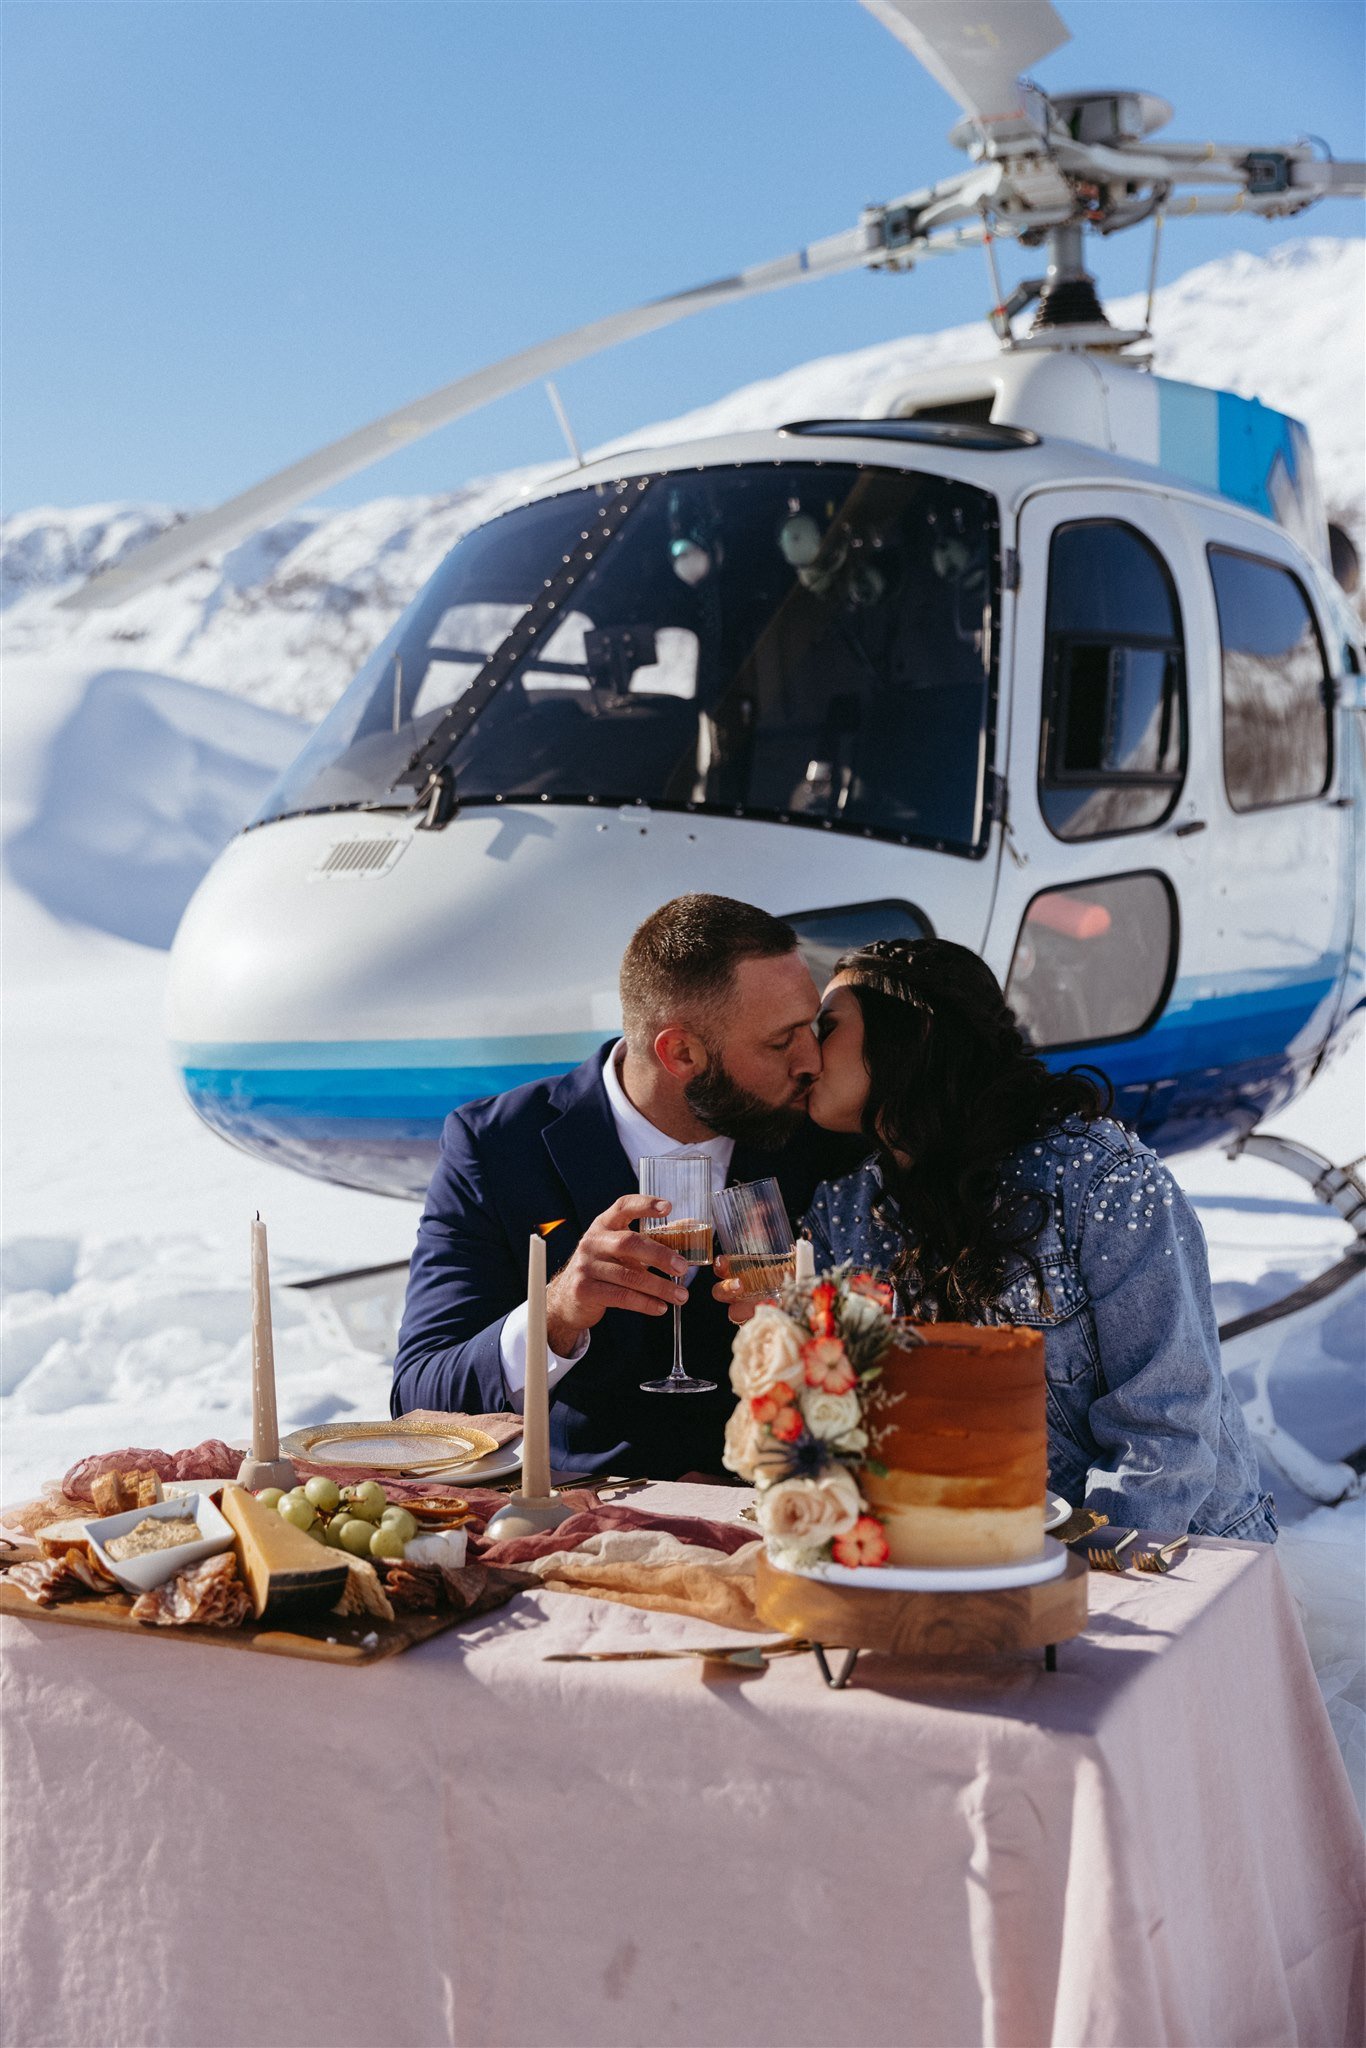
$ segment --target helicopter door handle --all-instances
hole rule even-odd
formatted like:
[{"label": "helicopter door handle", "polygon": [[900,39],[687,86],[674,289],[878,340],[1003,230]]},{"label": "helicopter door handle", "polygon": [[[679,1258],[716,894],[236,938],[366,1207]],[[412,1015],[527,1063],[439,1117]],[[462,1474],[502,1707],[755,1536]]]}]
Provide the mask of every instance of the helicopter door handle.
[{"label": "helicopter door handle", "polygon": [[1206,830],[1206,821],[1196,819],[1184,822],[1174,828],[1174,837],[1185,838]]}]

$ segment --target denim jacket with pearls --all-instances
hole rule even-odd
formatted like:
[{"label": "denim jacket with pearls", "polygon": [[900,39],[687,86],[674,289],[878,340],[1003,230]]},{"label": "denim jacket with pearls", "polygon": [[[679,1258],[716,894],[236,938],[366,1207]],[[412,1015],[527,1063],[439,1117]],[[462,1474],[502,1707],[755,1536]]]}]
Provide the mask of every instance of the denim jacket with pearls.
[{"label": "denim jacket with pearls", "polygon": [[[1037,1327],[1044,1336],[1050,1487],[1073,1503],[1103,1511],[1110,1521],[1144,1529],[1274,1541],[1277,1529],[1272,1499],[1260,1491],[1257,1462],[1238,1402],[1223,1378],[1203,1233],[1191,1205],[1154,1153],[1116,1123],[1105,1119],[1063,1125],[1011,1155],[1002,1169],[1006,1186],[1042,1196],[1046,1213],[1029,1247],[1043,1280],[1042,1292],[1024,1257],[1013,1258],[993,1321]],[[903,1242],[875,1160],[818,1188],[804,1222],[814,1242],[817,1268],[845,1261],[886,1270]]]}]

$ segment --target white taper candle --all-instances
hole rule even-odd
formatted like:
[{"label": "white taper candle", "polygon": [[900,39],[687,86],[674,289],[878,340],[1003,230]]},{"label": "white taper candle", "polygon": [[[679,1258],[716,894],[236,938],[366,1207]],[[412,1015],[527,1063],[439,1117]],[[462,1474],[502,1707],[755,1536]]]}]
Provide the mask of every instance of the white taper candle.
[{"label": "white taper candle", "polygon": [[534,1232],[529,1240],[525,1383],[523,1409],[522,1494],[529,1499],[542,1500],[550,1496],[548,1364],[546,1328],[546,1249],[544,1239]]},{"label": "white taper candle", "polygon": [[798,1284],[813,1282],[815,1277],[814,1246],[809,1238],[798,1237],[795,1244],[794,1278]]},{"label": "white taper candle", "polygon": [[279,1458],[279,1447],[268,1256],[266,1229],[258,1211],[251,1226],[252,1323],[252,1456],[259,1461],[273,1461]]}]

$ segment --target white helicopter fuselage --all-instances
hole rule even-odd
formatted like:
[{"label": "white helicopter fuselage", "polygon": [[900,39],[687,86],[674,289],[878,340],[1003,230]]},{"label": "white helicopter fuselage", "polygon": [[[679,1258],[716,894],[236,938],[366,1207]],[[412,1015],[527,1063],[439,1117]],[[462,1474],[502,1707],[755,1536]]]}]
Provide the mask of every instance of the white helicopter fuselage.
[{"label": "white helicopter fuselage", "polygon": [[[990,494],[998,526],[993,704],[981,736],[981,840],[969,854],[824,817],[723,814],[714,805],[457,796],[455,814],[436,831],[415,811],[338,808],[272,818],[234,839],[195,894],[174,945],[169,1030],[191,1102],[229,1140],[310,1173],[395,1194],[422,1191],[443,1117],[456,1104],[574,1065],[620,1028],[616,969],[630,931],[656,905],[686,890],[735,895],[797,920],[818,967],[875,931],[931,931],[979,950],[1057,1062],[1094,1061],[1111,1075],[1121,1114],[1168,1151],[1240,1133],[1302,1086],[1362,998],[1360,653],[1323,564],[1286,526],[1222,495],[1196,431],[1186,476],[1114,450],[1137,439],[1171,460],[1156,380],[1126,364],[1021,356],[955,373],[884,398],[883,419],[821,434],[771,430],[619,455],[537,485],[528,503],[621,480],[812,463],[943,477]],[[1050,569],[1057,534],[1120,527],[1164,567],[1178,607],[1186,722],[1178,776],[1159,822],[1061,837],[1049,804],[1041,739],[1057,660]],[[1305,596],[1337,695],[1325,709],[1327,781],[1308,798],[1237,808],[1225,781],[1224,646],[1210,549],[1281,572]],[[934,432],[910,441],[887,415],[969,401],[986,380],[996,421],[1062,412],[1061,383],[1086,384],[1085,439],[1045,431],[1036,444],[970,449]],[[1281,478],[1282,510],[1302,508],[1312,473]]]}]

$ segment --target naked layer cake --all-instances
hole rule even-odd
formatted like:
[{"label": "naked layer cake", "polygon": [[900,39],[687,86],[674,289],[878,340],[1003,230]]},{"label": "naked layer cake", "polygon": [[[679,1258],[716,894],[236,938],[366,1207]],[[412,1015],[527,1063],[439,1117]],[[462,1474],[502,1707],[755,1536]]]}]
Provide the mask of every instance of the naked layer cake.
[{"label": "naked layer cake", "polygon": [[1041,1334],[1021,1328],[935,1323],[916,1328],[923,1342],[884,1354],[881,1374],[863,1401],[870,1457],[882,1471],[863,1468],[859,1479],[864,1498],[883,1521],[893,1566],[995,1565],[1034,1556],[1043,1549],[1047,1471],[1044,1353]]}]

